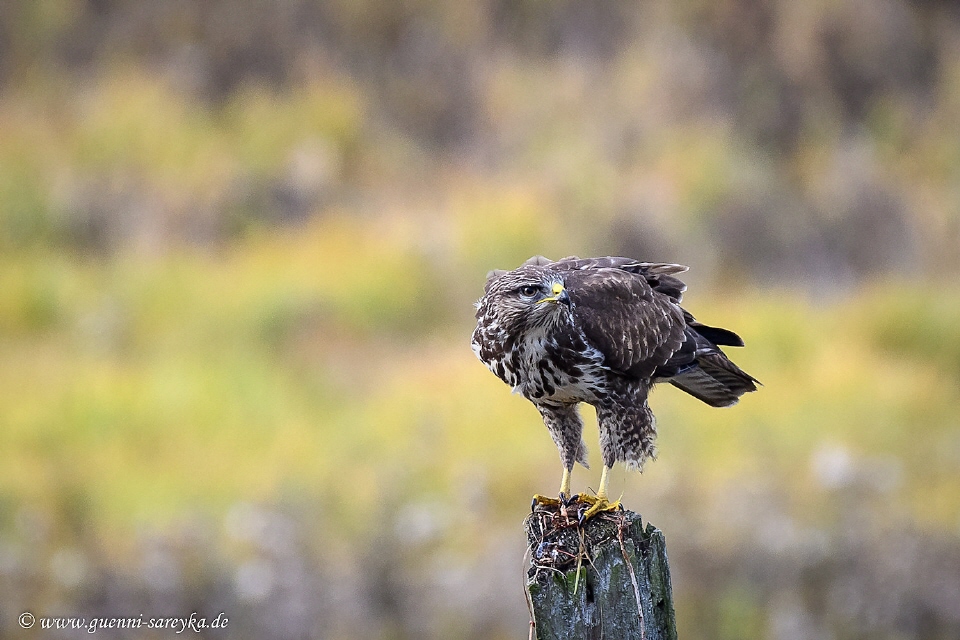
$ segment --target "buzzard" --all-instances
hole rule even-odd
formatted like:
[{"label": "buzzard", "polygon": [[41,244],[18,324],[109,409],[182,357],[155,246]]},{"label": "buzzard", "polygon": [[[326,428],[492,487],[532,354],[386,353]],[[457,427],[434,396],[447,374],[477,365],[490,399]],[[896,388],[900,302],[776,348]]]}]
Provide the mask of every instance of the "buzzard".
[{"label": "buzzard", "polygon": [[563,469],[559,500],[535,495],[535,501],[547,504],[571,504],[570,477],[575,461],[587,466],[578,403],[585,402],[596,407],[603,467],[597,496],[579,494],[576,498],[591,505],[582,518],[620,506],[607,497],[609,470],[620,460],[630,468],[641,468],[646,459],[655,457],[656,422],[646,400],[653,384],[666,381],[713,407],[733,406],[744,393],[755,390],[758,381],[730,361],[719,346],[743,346],[743,340],[732,331],[699,323],[679,304],[686,285],[675,275],[688,270],[684,265],[642,262],[623,257],[565,258],[555,262],[537,255],[513,271],[491,271],[477,306],[477,326],[472,338],[473,351],[493,373],[536,406],[560,453]]}]

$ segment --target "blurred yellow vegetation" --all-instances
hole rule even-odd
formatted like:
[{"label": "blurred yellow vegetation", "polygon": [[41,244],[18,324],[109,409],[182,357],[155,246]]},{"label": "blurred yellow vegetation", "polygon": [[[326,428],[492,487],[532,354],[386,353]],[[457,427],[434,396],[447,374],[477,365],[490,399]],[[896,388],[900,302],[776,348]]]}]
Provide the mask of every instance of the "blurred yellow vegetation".
[{"label": "blurred yellow vegetation", "polygon": [[[0,412],[4,418],[0,492],[20,502],[48,502],[66,487],[83,496],[107,523],[132,523],[141,518],[166,518],[191,505],[221,509],[237,500],[307,493],[341,506],[430,495],[455,502],[467,469],[481,475],[485,492],[500,502],[498,517],[517,518],[529,493],[552,490],[559,477],[556,453],[534,410],[475,362],[469,348],[469,309],[446,309],[481,291],[481,277],[468,284],[434,272],[403,221],[392,217],[357,219],[333,214],[298,231],[256,232],[220,254],[188,250],[147,260],[126,254],[108,262],[51,254],[25,254],[5,263],[0,309],[4,356],[0,368]],[[663,470],[702,490],[747,473],[795,490],[799,509],[811,498],[811,456],[826,443],[846,447],[859,456],[888,456],[901,466],[891,504],[932,525],[954,527],[960,518],[960,495],[953,481],[960,448],[956,433],[958,347],[950,337],[960,315],[960,291],[936,291],[936,308],[921,311],[915,304],[922,294],[892,281],[848,302],[818,302],[800,293],[743,290],[721,298],[692,290],[687,305],[704,321],[737,328],[749,345],[731,355],[766,385],[732,410],[714,411],[671,389],[658,389],[651,400],[659,416],[661,457],[643,477],[620,478],[630,503],[644,504],[644,487]],[[597,482],[593,473],[577,471],[575,480],[583,486]],[[595,432],[588,428],[587,440],[596,464]]]}]

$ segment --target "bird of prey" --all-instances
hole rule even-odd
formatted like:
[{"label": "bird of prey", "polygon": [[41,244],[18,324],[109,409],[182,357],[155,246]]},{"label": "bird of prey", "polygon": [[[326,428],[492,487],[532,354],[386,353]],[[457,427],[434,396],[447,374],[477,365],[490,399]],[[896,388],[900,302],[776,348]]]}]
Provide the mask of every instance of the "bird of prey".
[{"label": "bird of prey", "polygon": [[565,258],[555,262],[537,255],[513,271],[491,271],[477,306],[477,326],[471,344],[478,358],[496,375],[537,407],[560,453],[563,469],[559,500],[538,495],[533,498],[541,504],[571,504],[570,477],[575,462],[588,466],[577,405],[583,401],[596,407],[603,467],[597,495],[580,494],[575,498],[590,505],[582,519],[620,506],[607,497],[609,470],[619,461],[634,469],[656,455],[654,417],[646,400],[653,384],[666,381],[713,407],[733,406],[745,392],[755,391],[758,381],[729,360],[719,346],[743,346],[743,341],[735,332],[698,323],[680,304],[686,285],[675,276],[688,268],[677,264],[642,262],[623,257]]}]

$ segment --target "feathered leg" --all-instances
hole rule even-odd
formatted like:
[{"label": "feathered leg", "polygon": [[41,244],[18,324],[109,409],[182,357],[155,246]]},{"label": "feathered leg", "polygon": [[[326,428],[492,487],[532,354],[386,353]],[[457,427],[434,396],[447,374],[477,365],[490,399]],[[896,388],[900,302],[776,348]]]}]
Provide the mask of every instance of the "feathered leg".
[{"label": "feathered leg", "polygon": [[547,497],[538,494],[533,497],[534,504],[553,505],[561,505],[571,497],[570,477],[574,464],[578,462],[588,467],[586,458],[587,452],[582,437],[583,424],[575,404],[560,404],[544,403],[536,405],[559,451],[563,468],[563,472],[559,494],[559,499]]},{"label": "feathered leg", "polygon": [[625,400],[618,402],[614,399],[597,407],[597,411],[603,467],[600,483],[596,496],[580,494],[580,500],[592,505],[581,518],[585,520],[602,511],[615,510],[620,508],[619,500],[610,502],[608,494],[609,473],[616,462],[621,461],[626,463],[628,467],[641,468],[646,459],[656,456],[655,444],[656,430],[653,414],[646,402],[646,388],[631,389]]},{"label": "feathered leg", "polygon": [[611,467],[617,462],[625,462],[628,468],[642,469],[643,465],[647,459],[656,457],[656,428],[654,416],[646,401],[647,387],[632,388],[621,396],[611,396],[608,401],[596,406],[602,458],[604,466]]}]

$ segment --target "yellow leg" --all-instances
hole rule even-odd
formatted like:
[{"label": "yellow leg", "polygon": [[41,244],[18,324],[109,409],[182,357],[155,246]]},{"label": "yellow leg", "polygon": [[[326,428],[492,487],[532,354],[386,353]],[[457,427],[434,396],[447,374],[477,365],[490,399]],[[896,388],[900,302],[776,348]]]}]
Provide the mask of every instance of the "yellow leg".
[{"label": "yellow leg", "polygon": [[609,481],[609,467],[603,465],[601,476],[599,489],[597,493],[597,499],[607,499],[607,492]]},{"label": "yellow leg", "polygon": [[555,498],[543,496],[539,494],[534,495],[532,507],[534,508],[538,505],[555,506],[563,506],[563,500],[569,500],[570,496],[571,474],[569,470],[564,467],[560,488],[560,498]]},{"label": "yellow leg", "polygon": [[587,494],[579,494],[579,500],[591,505],[581,517],[581,521],[585,521],[602,511],[614,511],[620,508],[620,501],[618,500],[612,502],[608,500],[609,473],[611,468],[604,466],[602,471],[599,488],[595,496],[591,496]]},{"label": "yellow leg", "polygon": [[571,475],[570,471],[566,468],[564,468],[563,473],[560,489],[560,496],[568,498],[570,497],[571,493],[570,493]]}]

